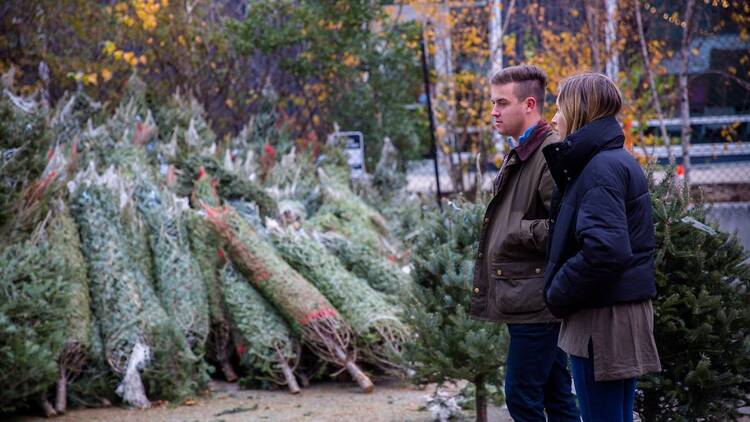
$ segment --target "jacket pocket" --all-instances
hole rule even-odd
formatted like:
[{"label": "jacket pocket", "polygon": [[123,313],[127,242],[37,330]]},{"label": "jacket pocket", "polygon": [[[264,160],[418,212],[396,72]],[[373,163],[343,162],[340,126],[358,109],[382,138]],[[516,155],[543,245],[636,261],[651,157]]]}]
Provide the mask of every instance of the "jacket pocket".
[{"label": "jacket pocket", "polygon": [[545,281],[543,275],[543,264],[525,263],[515,263],[511,264],[493,264],[493,280],[495,284],[497,307],[501,314],[513,314],[536,313],[545,309],[544,293]]}]

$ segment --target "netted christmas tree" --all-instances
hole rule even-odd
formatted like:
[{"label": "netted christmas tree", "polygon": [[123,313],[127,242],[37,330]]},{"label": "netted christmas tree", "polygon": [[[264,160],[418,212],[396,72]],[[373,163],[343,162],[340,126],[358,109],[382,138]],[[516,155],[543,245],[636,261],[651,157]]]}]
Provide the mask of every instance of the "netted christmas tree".
[{"label": "netted christmas tree", "polygon": [[156,290],[162,304],[186,337],[195,355],[202,360],[205,353],[205,344],[209,330],[209,315],[207,294],[205,284],[201,278],[201,271],[191,252],[185,224],[183,220],[187,210],[187,202],[175,198],[171,193],[160,190],[142,175],[136,183],[134,194],[135,203],[149,227],[148,236],[153,254]]},{"label": "netted christmas tree", "polygon": [[61,257],[64,266],[61,275],[66,282],[68,302],[66,306],[66,324],[65,328],[66,338],[65,344],[58,360],[59,375],[56,392],[55,411],[63,414],[67,408],[68,384],[78,376],[90,355],[91,331],[92,320],[88,278],[87,273],[87,265],[82,254],[77,228],[68,208],[63,199],[56,199],[52,205],[53,211],[47,232],[50,247],[57,256]]},{"label": "netted christmas tree", "polygon": [[205,213],[197,210],[191,210],[187,216],[187,225],[192,253],[196,260],[201,273],[207,296],[210,321],[210,334],[207,346],[207,357],[218,366],[226,380],[232,382],[238,379],[231,362],[231,331],[230,322],[223,301],[223,296],[220,284],[218,271],[225,260],[221,258],[217,252],[219,248],[219,240],[205,219]]},{"label": "netted christmas tree", "polygon": [[293,372],[299,360],[300,348],[289,327],[273,306],[232,266],[229,262],[221,271],[220,277],[223,297],[234,328],[236,350],[240,359],[240,363],[248,372],[242,382],[247,385],[262,385],[265,381],[280,385],[286,385],[293,394],[299,393],[300,390]]},{"label": "netted christmas tree", "polygon": [[[118,193],[122,194],[121,181],[113,169],[99,177],[91,171],[80,176],[75,187],[75,217],[79,226],[84,254],[89,264],[90,291],[94,313],[100,325],[106,358],[111,368],[122,377],[118,392],[126,403],[141,407],[149,406],[146,391],[155,398],[176,399],[196,394],[204,386],[207,380],[200,361],[192,352],[183,334],[163,309],[153,288],[132,260],[125,242],[125,231],[121,222]],[[145,389],[139,372],[144,370]]]},{"label": "netted christmas tree", "polygon": [[721,232],[706,220],[707,209],[701,204],[690,204],[691,198],[669,172],[661,182],[652,184],[651,190],[657,242],[656,267],[657,297],[654,301],[654,333],[663,369],[660,374],[650,374],[641,378],[638,387],[637,408],[644,421],[722,421],[738,419],[738,408],[747,406],[750,387],[750,271],[748,256],[736,236]]},{"label": "netted christmas tree", "polygon": [[482,203],[455,203],[445,201],[442,211],[436,210],[426,214],[421,231],[413,245],[414,279],[417,285],[414,304],[406,309],[407,319],[415,334],[405,348],[405,354],[415,371],[414,380],[420,383],[442,383],[467,380],[474,384],[476,397],[476,415],[478,421],[487,421],[487,399],[489,390],[501,391],[507,344],[507,333],[504,325],[477,321],[469,317],[468,310],[472,294],[471,290],[475,257],[480,227],[485,207]]},{"label": "netted christmas tree", "polygon": [[[351,347],[351,331],[337,311],[319,291],[278,256],[273,246],[260,236],[250,224],[230,206],[226,205],[220,208],[212,207],[206,204],[218,202],[216,197],[210,197],[211,192],[202,191],[207,196],[203,204],[207,212],[207,218],[214,230],[224,243],[234,263],[262,294],[268,300],[278,309],[293,329],[313,351],[318,356],[347,370],[365,392],[371,392],[374,387],[370,379],[355,364],[356,356]],[[201,179],[209,176],[203,175]]]},{"label": "netted christmas tree", "polygon": [[274,244],[285,260],[324,294],[342,315],[354,330],[360,350],[368,361],[387,371],[404,371],[400,348],[408,336],[406,328],[399,318],[399,309],[389,303],[384,295],[370,287],[367,282],[347,271],[335,256],[329,253],[324,246],[303,231],[298,231],[278,229],[274,231],[272,236]]},{"label": "netted christmas tree", "polygon": [[336,256],[347,269],[359,277],[367,281],[372,288],[386,295],[390,301],[401,306],[410,302],[412,297],[414,284],[412,278],[398,267],[396,263],[385,257],[369,246],[349,240],[344,237],[334,233],[319,235],[320,241]]},{"label": "netted christmas tree", "polygon": [[354,239],[388,255],[398,255],[398,244],[391,238],[385,218],[376,210],[367,204],[348,187],[348,174],[341,175],[341,166],[333,165],[328,165],[318,170],[322,200],[322,205],[315,215],[306,222],[305,226],[310,229],[324,232],[331,231],[338,233],[350,239]]}]

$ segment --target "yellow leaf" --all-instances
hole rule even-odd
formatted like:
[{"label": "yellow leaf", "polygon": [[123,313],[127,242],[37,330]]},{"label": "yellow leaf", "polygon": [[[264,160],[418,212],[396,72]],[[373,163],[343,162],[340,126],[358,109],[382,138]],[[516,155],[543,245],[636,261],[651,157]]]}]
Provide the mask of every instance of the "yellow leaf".
[{"label": "yellow leaf", "polygon": [[83,79],[84,84],[98,85],[97,84],[97,75],[96,73],[92,73],[84,76]]},{"label": "yellow leaf", "polygon": [[110,55],[116,50],[116,46],[113,42],[109,41],[106,41],[104,45],[104,46],[103,50],[105,54]]},{"label": "yellow leaf", "polygon": [[164,9],[165,8],[169,6],[169,0],[161,0],[161,5]]},{"label": "yellow leaf", "polygon": [[147,59],[145,55],[141,55],[138,59],[139,62],[144,65],[147,63]]},{"label": "yellow leaf", "polygon": [[729,73],[733,74],[731,75],[736,75],[737,73],[737,68],[733,66],[729,66],[728,69]]},{"label": "yellow leaf", "polygon": [[133,67],[137,66],[138,62],[138,60],[134,55],[128,62],[131,67]]},{"label": "yellow leaf", "polygon": [[116,51],[115,51],[113,55],[114,55],[115,60],[120,60],[123,56],[123,51],[119,50],[118,50]]},{"label": "yellow leaf", "polygon": [[131,61],[135,59],[135,56],[133,52],[126,52],[122,54],[122,56],[123,60],[129,63],[131,63]]},{"label": "yellow leaf", "polygon": [[101,70],[101,73],[102,77],[105,82],[111,80],[112,76],[112,72],[109,69],[105,68]]}]

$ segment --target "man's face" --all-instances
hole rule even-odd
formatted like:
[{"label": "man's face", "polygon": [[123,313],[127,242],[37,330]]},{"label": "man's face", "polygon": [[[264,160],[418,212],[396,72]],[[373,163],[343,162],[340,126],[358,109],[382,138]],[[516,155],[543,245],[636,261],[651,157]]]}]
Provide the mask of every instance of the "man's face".
[{"label": "man's face", "polygon": [[502,136],[512,136],[517,139],[524,131],[525,115],[525,111],[526,105],[516,97],[514,92],[515,82],[501,85],[491,85],[491,100],[493,105],[491,114],[493,118],[495,128]]}]

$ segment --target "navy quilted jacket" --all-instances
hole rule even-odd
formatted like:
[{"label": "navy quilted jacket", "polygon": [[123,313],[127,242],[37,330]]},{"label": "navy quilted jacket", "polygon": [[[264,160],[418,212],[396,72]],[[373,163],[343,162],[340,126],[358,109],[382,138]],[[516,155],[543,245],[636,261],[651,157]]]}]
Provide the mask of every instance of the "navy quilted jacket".
[{"label": "navy quilted jacket", "polygon": [[593,121],[567,137],[563,142],[548,145],[543,152],[558,189],[557,200],[552,205],[544,295],[549,309],[556,317],[564,317],[582,309],[609,306],[614,304],[646,300],[655,297],[654,262],[655,237],[651,203],[646,177],[640,165],[623,147],[624,136],[621,128],[614,116]]}]

